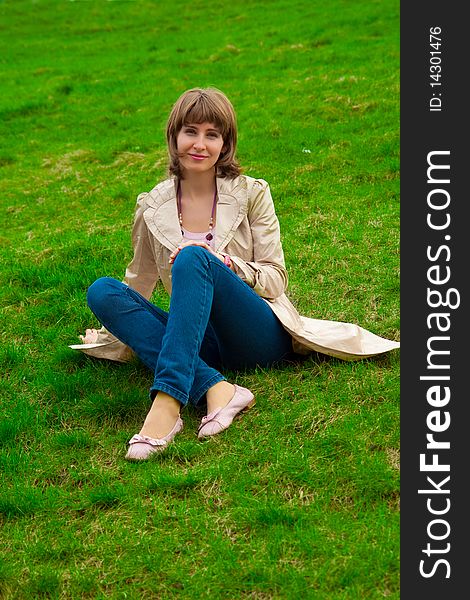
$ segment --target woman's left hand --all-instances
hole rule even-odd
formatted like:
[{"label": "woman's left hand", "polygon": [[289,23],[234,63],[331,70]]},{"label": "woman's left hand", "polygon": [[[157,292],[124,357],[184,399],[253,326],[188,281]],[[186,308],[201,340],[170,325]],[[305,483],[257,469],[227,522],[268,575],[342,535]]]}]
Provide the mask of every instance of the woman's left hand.
[{"label": "woman's left hand", "polygon": [[183,242],[178,246],[176,250],[171,253],[169,259],[169,263],[172,265],[176,257],[183,248],[189,246],[199,246],[204,248],[210,252],[214,256],[223,262],[225,260],[221,254],[216,253],[208,243],[202,241],[190,240],[189,241]]},{"label": "woman's left hand", "polygon": [[93,329],[86,329],[85,335],[79,335],[79,339],[81,339],[82,343],[85,344],[90,344],[97,343],[97,338],[98,340],[99,333],[97,329],[91,328]]}]

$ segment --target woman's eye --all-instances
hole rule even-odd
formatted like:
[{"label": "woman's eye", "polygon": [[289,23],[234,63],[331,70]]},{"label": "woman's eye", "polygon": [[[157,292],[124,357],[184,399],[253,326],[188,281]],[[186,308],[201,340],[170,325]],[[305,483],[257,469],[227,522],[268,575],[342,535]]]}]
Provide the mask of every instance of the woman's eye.
[{"label": "woman's eye", "polygon": [[[186,128],[184,129],[183,130],[184,134],[192,136],[193,135],[197,135],[198,133],[197,129],[191,128]],[[216,139],[221,135],[217,132],[207,132],[206,136],[211,139]]]}]

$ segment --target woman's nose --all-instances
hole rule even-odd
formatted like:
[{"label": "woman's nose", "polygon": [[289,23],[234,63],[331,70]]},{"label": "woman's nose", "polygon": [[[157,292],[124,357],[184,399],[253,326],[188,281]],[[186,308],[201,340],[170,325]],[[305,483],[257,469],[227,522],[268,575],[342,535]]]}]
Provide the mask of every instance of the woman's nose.
[{"label": "woman's nose", "polygon": [[204,140],[203,136],[201,135],[196,138],[193,145],[195,149],[202,149],[205,147]]}]

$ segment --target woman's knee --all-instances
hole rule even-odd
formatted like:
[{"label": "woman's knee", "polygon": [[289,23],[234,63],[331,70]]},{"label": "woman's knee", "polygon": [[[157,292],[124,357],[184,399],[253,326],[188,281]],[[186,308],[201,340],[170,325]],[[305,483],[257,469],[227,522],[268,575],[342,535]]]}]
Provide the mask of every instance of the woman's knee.
[{"label": "woman's knee", "polygon": [[106,307],[108,303],[110,295],[115,293],[123,284],[117,280],[110,277],[101,277],[92,284],[89,287],[87,291],[87,301],[88,305],[93,312],[99,311],[101,307]]},{"label": "woman's knee", "polygon": [[201,246],[190,245],[182,248],[177,255],[173,264],[172,271],[181,269],[185,269],[189,267],[192,267],[196,264],[206,261],[210,255],[209,251]]}]

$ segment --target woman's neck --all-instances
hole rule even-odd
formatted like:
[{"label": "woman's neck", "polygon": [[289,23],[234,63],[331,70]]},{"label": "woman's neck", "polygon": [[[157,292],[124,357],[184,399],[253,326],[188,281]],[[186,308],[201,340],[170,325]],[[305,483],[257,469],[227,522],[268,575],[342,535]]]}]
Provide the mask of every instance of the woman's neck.
[{"label": "woman's neck", "polygon": [[189,198],[198,198],[213,194],[214,192],[215,170],[211,170],[203,173],[191,173],[185,172],[184,177],[181,181],[181,188],[183,195]]}]

